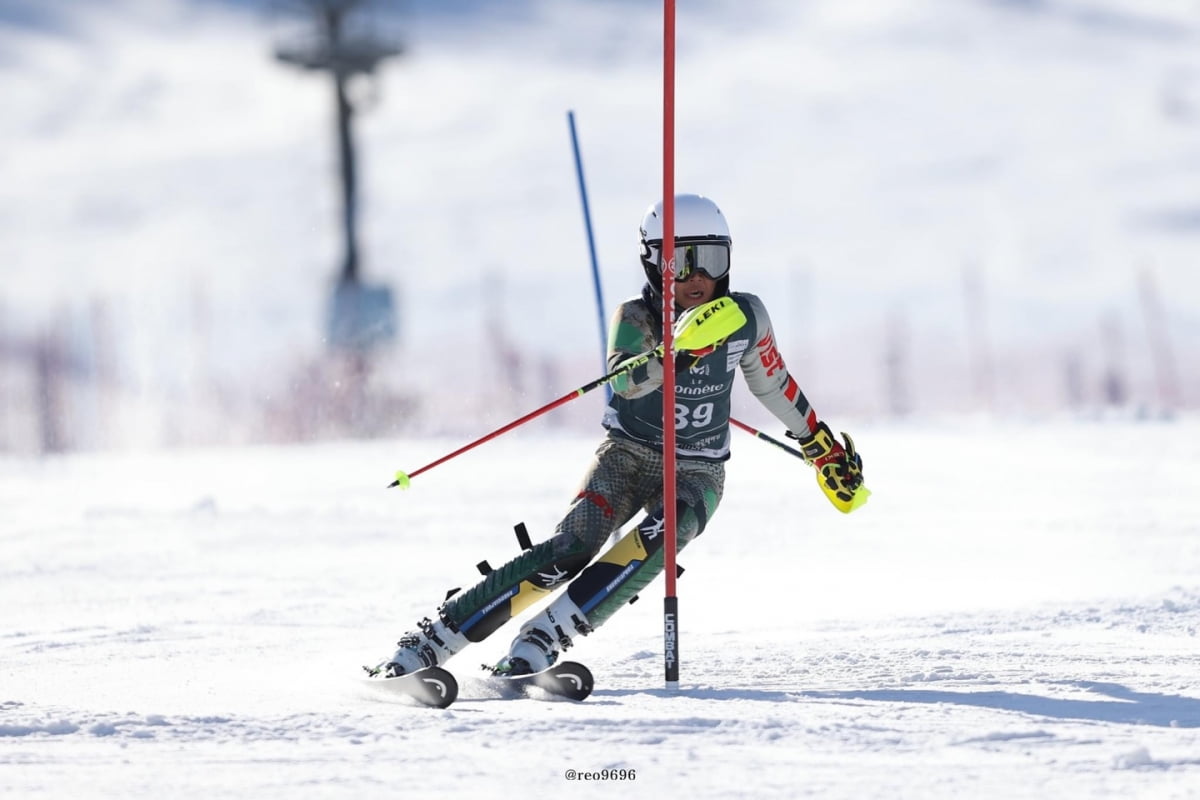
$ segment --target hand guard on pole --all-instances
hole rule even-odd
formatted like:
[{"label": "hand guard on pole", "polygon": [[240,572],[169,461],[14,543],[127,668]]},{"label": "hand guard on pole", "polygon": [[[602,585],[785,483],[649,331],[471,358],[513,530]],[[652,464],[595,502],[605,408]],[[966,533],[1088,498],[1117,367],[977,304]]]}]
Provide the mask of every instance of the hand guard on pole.
[{"label": "hand guard on pole", "polygon": [[674,337],[674,348],[677,353],[687,353],[698,355],[710,353],[718,347],[731,335],[743,327],[748,321],[744,313],[733,298],[725,296],[692,308],[682,313],[675,323],[673,331]]},{"label": "hand guard on pole", "polygon": [[797,440],[805,461],[816,469],[818,484],[831,503],[841,512],[849,513],[864,504],[871,493],[863,484],[862,461],[850,436],[843,431],[844,445],[835,437],[825,422],[820,422],[815,430],[807,436],[800,436],[789,431],[786,435]]},{"label": "hand guard on pole", "polygon": [[[673,328],[673,348],[675,353],[693,356],[698,359],[713,352],[723,344],[731,334],[743,327],[749,321],[740,307],[731,297],[723,297],[686,310],[676,321]],[[653,351],[633,356],[617,365],[615,369],[630,372],[653,357],[661,360],[664,348],[661,342]]]},{"label": "hand guard on pole", "polygon": [[692,366],[724,344],[728,337],[745,325],[747,321],[745,314],[732,298],[725,296],[685,311],[675,323],[675,353],[693,358]]}]

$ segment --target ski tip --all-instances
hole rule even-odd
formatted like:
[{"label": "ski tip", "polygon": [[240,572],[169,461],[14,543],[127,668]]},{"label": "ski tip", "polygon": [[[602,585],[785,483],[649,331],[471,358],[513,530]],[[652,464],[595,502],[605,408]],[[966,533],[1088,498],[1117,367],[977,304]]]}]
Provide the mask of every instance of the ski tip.
[{"label": "ski tip", "polygon": [[427,704],[433,707],[441,709],[450,706],[458,696],[459,686],[455,677],[445,669],[441,669],[435,674],[429,674],[421,678],[427,687]]},{"label": "ski tip", "polygon": [[455,676],[442,668],[434,666],[422,669],[412,673],[386,678],[379,669],[365,668],[369,676],[361,679],[364,684],[375,691],[379,691],[401,698],[408,703],[431,708],[445,709],[457,699],[459,686]]},{"label": "ski tip", "polygon": [[594,678],[589,668],[578,662],[568,661],[551,668],[559,684],[559,689],[562,697],[579,702],[585,700],[591,694],[594,687]]},{"label": "ski tip", "polygon": [[594,684],[593,675],[587,667],[577,662],[567,661],[558,663],[542,671],[517,675],[497,674],[485,664],[484,669],[493,672],[487,680],[504,698],[527,697],[549,700],[583,701],[591,694]]}]

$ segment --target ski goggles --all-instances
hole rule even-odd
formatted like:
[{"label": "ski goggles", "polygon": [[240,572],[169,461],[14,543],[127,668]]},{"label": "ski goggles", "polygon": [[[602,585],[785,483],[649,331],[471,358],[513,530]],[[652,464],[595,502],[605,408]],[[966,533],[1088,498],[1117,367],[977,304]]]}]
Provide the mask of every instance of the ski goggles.
[{"label": "ski goggles", "polygon": [[700,272],[715,281],[726,276],[730,266],[730,248],[728,242],[678,243],[674,249],[676,281],[685,281],[695,272]]}]

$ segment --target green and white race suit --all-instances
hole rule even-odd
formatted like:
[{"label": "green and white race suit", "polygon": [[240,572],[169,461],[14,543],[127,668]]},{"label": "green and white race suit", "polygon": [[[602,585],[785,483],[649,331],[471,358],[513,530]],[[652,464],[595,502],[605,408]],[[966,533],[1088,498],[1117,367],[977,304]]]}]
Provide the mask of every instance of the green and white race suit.
[{"label": "green and white race suit", "polygon": [[[723,460],[729,458],[731,398],[736,373],[740,369],[751,392],[792,432],[806,436],[816,425],[816,417],[795,380],[791,377],[778,350],[770,320],[762,301],[754,294],[736,292],[731,294],[748,321],[712,352],[698,359],[684,352],[676,355],[675,428],[678,457]],[[615,435],[661,450],[663,437],[662,414],[662,363],[655,359],[613,383],[614,393],[602,422]],[[644,297],[636,297],[621,304],[612,320],[609,347],[609,366],[611,370],[627,359],[655,348],[661,341],[661,314]]]}]

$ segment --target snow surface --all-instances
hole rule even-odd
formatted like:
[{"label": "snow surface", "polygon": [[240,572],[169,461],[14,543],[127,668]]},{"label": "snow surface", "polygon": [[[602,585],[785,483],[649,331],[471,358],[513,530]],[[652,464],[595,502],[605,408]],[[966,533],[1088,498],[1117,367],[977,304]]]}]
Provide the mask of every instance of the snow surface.
[{"label": "snow surface", "polygon": [[[849,517],[832,510],[796,460],[746,436],[736,440],[726,497],[709,530],[680,557],[682,680],[678,692],[663,687],[660,582],[570,652],[597,674],[596,692],[585,704],[494,700],[473,676],[507,648],[509,628],[449,663],[464,684],[460,700],[447,711],[418,708],[362,691],[357,670],[383,655],[416,618],[432,612],[447,589],[473,583],[477,560],[499,564],[516,551],[510,526],[523,519],[537,538],[547,535],[572,494],[597,437],[559,437],[533,425],[420,475],[407,493],[382,488],[397,467],[412,471],[464,442],[446,439],[0,460],[0,637],[0,785],[13,797],[528,797],[947,797],[1184,798],[1200,793],[1200,496],[1200,423],[1063,422],[1012,426],[973,421],[879,425],[834,420],[853,431],[865,456],[872,501]],[[634,780],[568,781],[569,771],[634,770]]]}]

